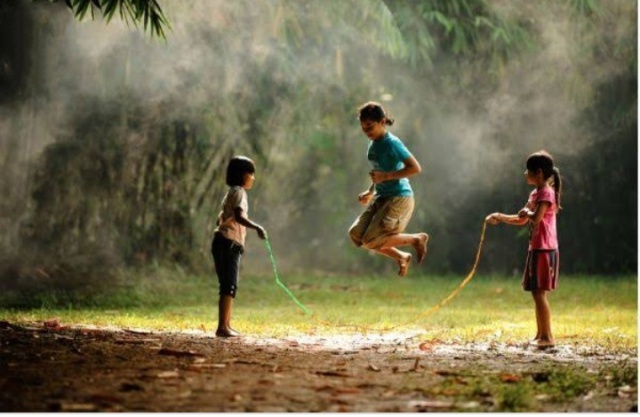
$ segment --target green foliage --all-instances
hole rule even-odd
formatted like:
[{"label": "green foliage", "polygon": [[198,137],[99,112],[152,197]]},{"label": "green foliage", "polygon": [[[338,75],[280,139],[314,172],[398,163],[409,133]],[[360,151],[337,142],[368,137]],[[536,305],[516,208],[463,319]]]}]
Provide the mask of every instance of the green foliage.
[{"label": "green foliage", "polygon": [[582,396],[586,394],[595,386],[596,382],[595,377],[572,369],[559,369],[553,368],[535,375],[533,379],[540,383],[539,389],[543,392],[549,395],[552,400],[557,401],[563,401],[568,397],[572,398]]},{"label": "green foliage", "polygon": [[[119,265],[176,263],[194,269],[211,268],[208,246],[216,212],[225,190],[222,173],[229,155],[247,153],[258,162],[258,181],[250,195],[251,214],[269,230],[283,271],[394,274],[394,263],[351,246],[345,231],[361,210],[354,197],[368,186],[366,144],[355,118],[355,107],[366,99],[382,100],[399,122],[393,128],[423,165],[423,174],[412,180],[417,205],[409,231],[428,230],[434,239],[426,265],[413,269],[417,273],[468,273],[484,215],[493,211],[517,211],[529,192],[521,177],[521,162],[528,152],[544,146],[555,154],[565,178],[564,210],[558,220],[562,252],[562,274],[581,272],[617,274],[635,271],[637,264],[637,103],[637,5],[624,1],[573,0],[569,2],[411,1],[402,0],[244,1],[232,2],[170,2],[165,6],[179,26],[180,35],[161,45],[147,43],[136,33],[107,32],[105,43],[92,41],[90,49],[50,47],[69,43],[68,20],[48,14],[11,14],[31,24],[1,25],[4,39],[30,39],[34,56],[26,60],[8,53],[5,74],[28,74],[29,85],[10,90],[22,101],[17,116],[0,108],[0,133],[3,156],[0,165],[10,180],[1,185],[7,199],[0,208],[0,222],[7,231],[1,249],[25,260],[76,255],[98,247]],[[527,229],[495,229],[489,231],[479,270],[519,276],[527,239]],[[154,35],[163,36],[164,14],[155,1],[73,1],[69,4],[80,19],[100,10],[108,20],[117,15],[144,24]],[[244,260],[251,272],[265,268],[259,248]],[[559,124],[553,112],[564,113]],[[250,235],[248,245],[259,246]]]},{"label": "green foliage", "polygon": [[[101,11],[107,23],[113,18],[117,11],[121,19],[129,23],[130,19],[135,25],[142,23],[144,31],[149,30],[152,36],[156,36],[161,38],[165,38],[165,28],[169,28],[169,23],[162,10],[159,4],[156,0],[64,0],[69,9],[71,9],[77,19],[82,20],[89,14],[94,19],[94,8]],[[59,0],[48,0],[54,3]]]},{"label": "green foliage", "polygon": [[607,381],[607,387],[616,389],[626,385],[633,386],[637,386],[638,380],[638,365],[628,361],[620,366],[610,367],[600,371],[599,375]]},{"label": "green foliage", "polygon": [[498,396],[498,406],[500,411],[515,412],[529,410],[533,403],[532,391],[529,385],[517,383],[518,384],[508,384],[501,387]]},{"label": "green foliage", "polygon": [[466,0],[417,2],[408,0],[388,0],[386,3],[396,19],[396,23],[407,46],[407,59],[416,68],[426,64],[433,65],[433,61],[439,54],[450,54],[456,57],[472,57],[477,65],[483,60],[488,59],[492,65],[504,64],[512,54],[521,53],[532,45],[532,36],[526,23],[503,18],[485,1]]}]

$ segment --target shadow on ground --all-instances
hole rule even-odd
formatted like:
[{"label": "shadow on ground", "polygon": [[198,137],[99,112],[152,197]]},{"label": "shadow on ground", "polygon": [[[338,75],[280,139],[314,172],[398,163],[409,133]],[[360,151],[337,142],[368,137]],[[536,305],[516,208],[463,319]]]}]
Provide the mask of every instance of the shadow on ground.
[{"label": "shadow on ground", "polygon": [[23,412],[64,411],[197,412],[303,412],[320,411],[329,412],[504,411],[569,411],[618,412],[637,411],[637,352],[613,355],[598,347],[561,346],[541,351],[532,346],[485,343],[464,344],[432,339],[425,333],[350,334],[327,336],[294,336],[283,338],[246,337],[223,339],[198,331],[173,333],[139,330],[62,326],[56,322],[33,324],[0,322],[0,411]]}]

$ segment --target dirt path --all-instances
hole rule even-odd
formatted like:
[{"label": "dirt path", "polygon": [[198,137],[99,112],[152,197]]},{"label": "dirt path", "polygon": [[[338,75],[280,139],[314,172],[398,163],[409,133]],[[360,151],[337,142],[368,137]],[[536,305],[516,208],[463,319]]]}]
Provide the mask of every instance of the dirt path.
[{"label": "dirt path", "polygon": [[594,347],[580,349],[560,347],[544,352],[525,345],[463,344],[421,341],[420,334],[305,336],[276,339],[246,337],[220,340],[202,332],[166,333],[127,330],[60,327],[57,322],[46,325],[17,325],[0,321],[0,411],[25,412],[54,411],[140,411],[263,412],[306,411],[391,412],[441,411],[637,411],[637,352],[614,356]]}]

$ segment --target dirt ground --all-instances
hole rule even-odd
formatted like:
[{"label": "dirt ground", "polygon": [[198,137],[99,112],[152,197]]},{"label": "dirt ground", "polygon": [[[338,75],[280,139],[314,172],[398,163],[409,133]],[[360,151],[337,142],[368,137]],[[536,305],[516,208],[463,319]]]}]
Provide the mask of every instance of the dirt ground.
[{"label": "dirt ground", "polygon": [[563,411],[620,412],[637,411],[637,383],[624,383],[613,369],[637,369],[637,351],[614,356],[594,347],[559,346],[551,350],[539,351],[532,346],[489,343],[469,344],[444,343],[437,340],[425,341],[425,334],[348,334],[337,336],[307,336],[276,339],[250,337],[219,339],[203,332],[171,333],[121,329],[67,327],[55,322],[19,325],[0,321],[0,411],[17,412],[78,411],[177,412],[195,411],[202,412],[313,412],[526,411]]}]

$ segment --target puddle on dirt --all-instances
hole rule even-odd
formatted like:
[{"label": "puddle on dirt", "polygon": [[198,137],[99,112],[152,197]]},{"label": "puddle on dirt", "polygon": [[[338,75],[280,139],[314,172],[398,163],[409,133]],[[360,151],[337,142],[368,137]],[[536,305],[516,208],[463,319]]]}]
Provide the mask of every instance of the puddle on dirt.
[{"label": "puddle on dirt", "polygon": [[[420,355],[432,357],[469,360],[478,359],[518,358],[527,361],[534,361],[538,359],[550,360],[556,362],[578,362],[587,363],[591,362],[624,361],[637,362],[637,355],[633,352],[613,354],[603,347],[595,345],[583,346],[584,345],[559,344],[553,347],[542,349],[526,341],[522,343],[509,343],[490,341],[465,343],[461,340],[444,341],[436,339],[429,340],[428,333],[417,331],[410,332],[358,333],[333,334],[320,336],[301,334],[275,338],[246,335],[236,338],[221,339],[209,332],[205,332],[199,329],[175,332],[136,328],[99,327],[102,331],[121,332],[152,336],[172,335],[200,339],[214,339],[226,344],[240,344],[248,346],[294,349],[309,351],[328,351],[337,354],[357,353],[368,350],[378,353],[391,353],[411,355],[413,357]],[[95,326],[78,326],[84,328],[91,329]]]},{"label": "puddle on dirt", "polygon": [[442,342],[424,341],[426,333],[417,333],[390,333],[374,335],[368,334],[326,335],[322,336],[306,335],[289,336],[284,338],[277,338],[246,336],[240,338],[226,339],[224,343],[239,343],[247,345],[298,348],[308,351],[313,350],[332,351],[344,353],[356,353],[363,350],[372,350],[378,353],[389,352],[410,354],[414,357],[418,354],[429,356],[472,359],[488,358],[495,359],[502,356],[511,358],[516,357],[529,360],[542,359],[563,362],[619,361],[624,360],[637,361],[637,356],[631,353],[625,353],[613,354],[602,347],[593,345],[589,346],[559,345],[542,349],[528,342],[516,344],[512,343],[480,342],[465,343],[453,341]]}]

